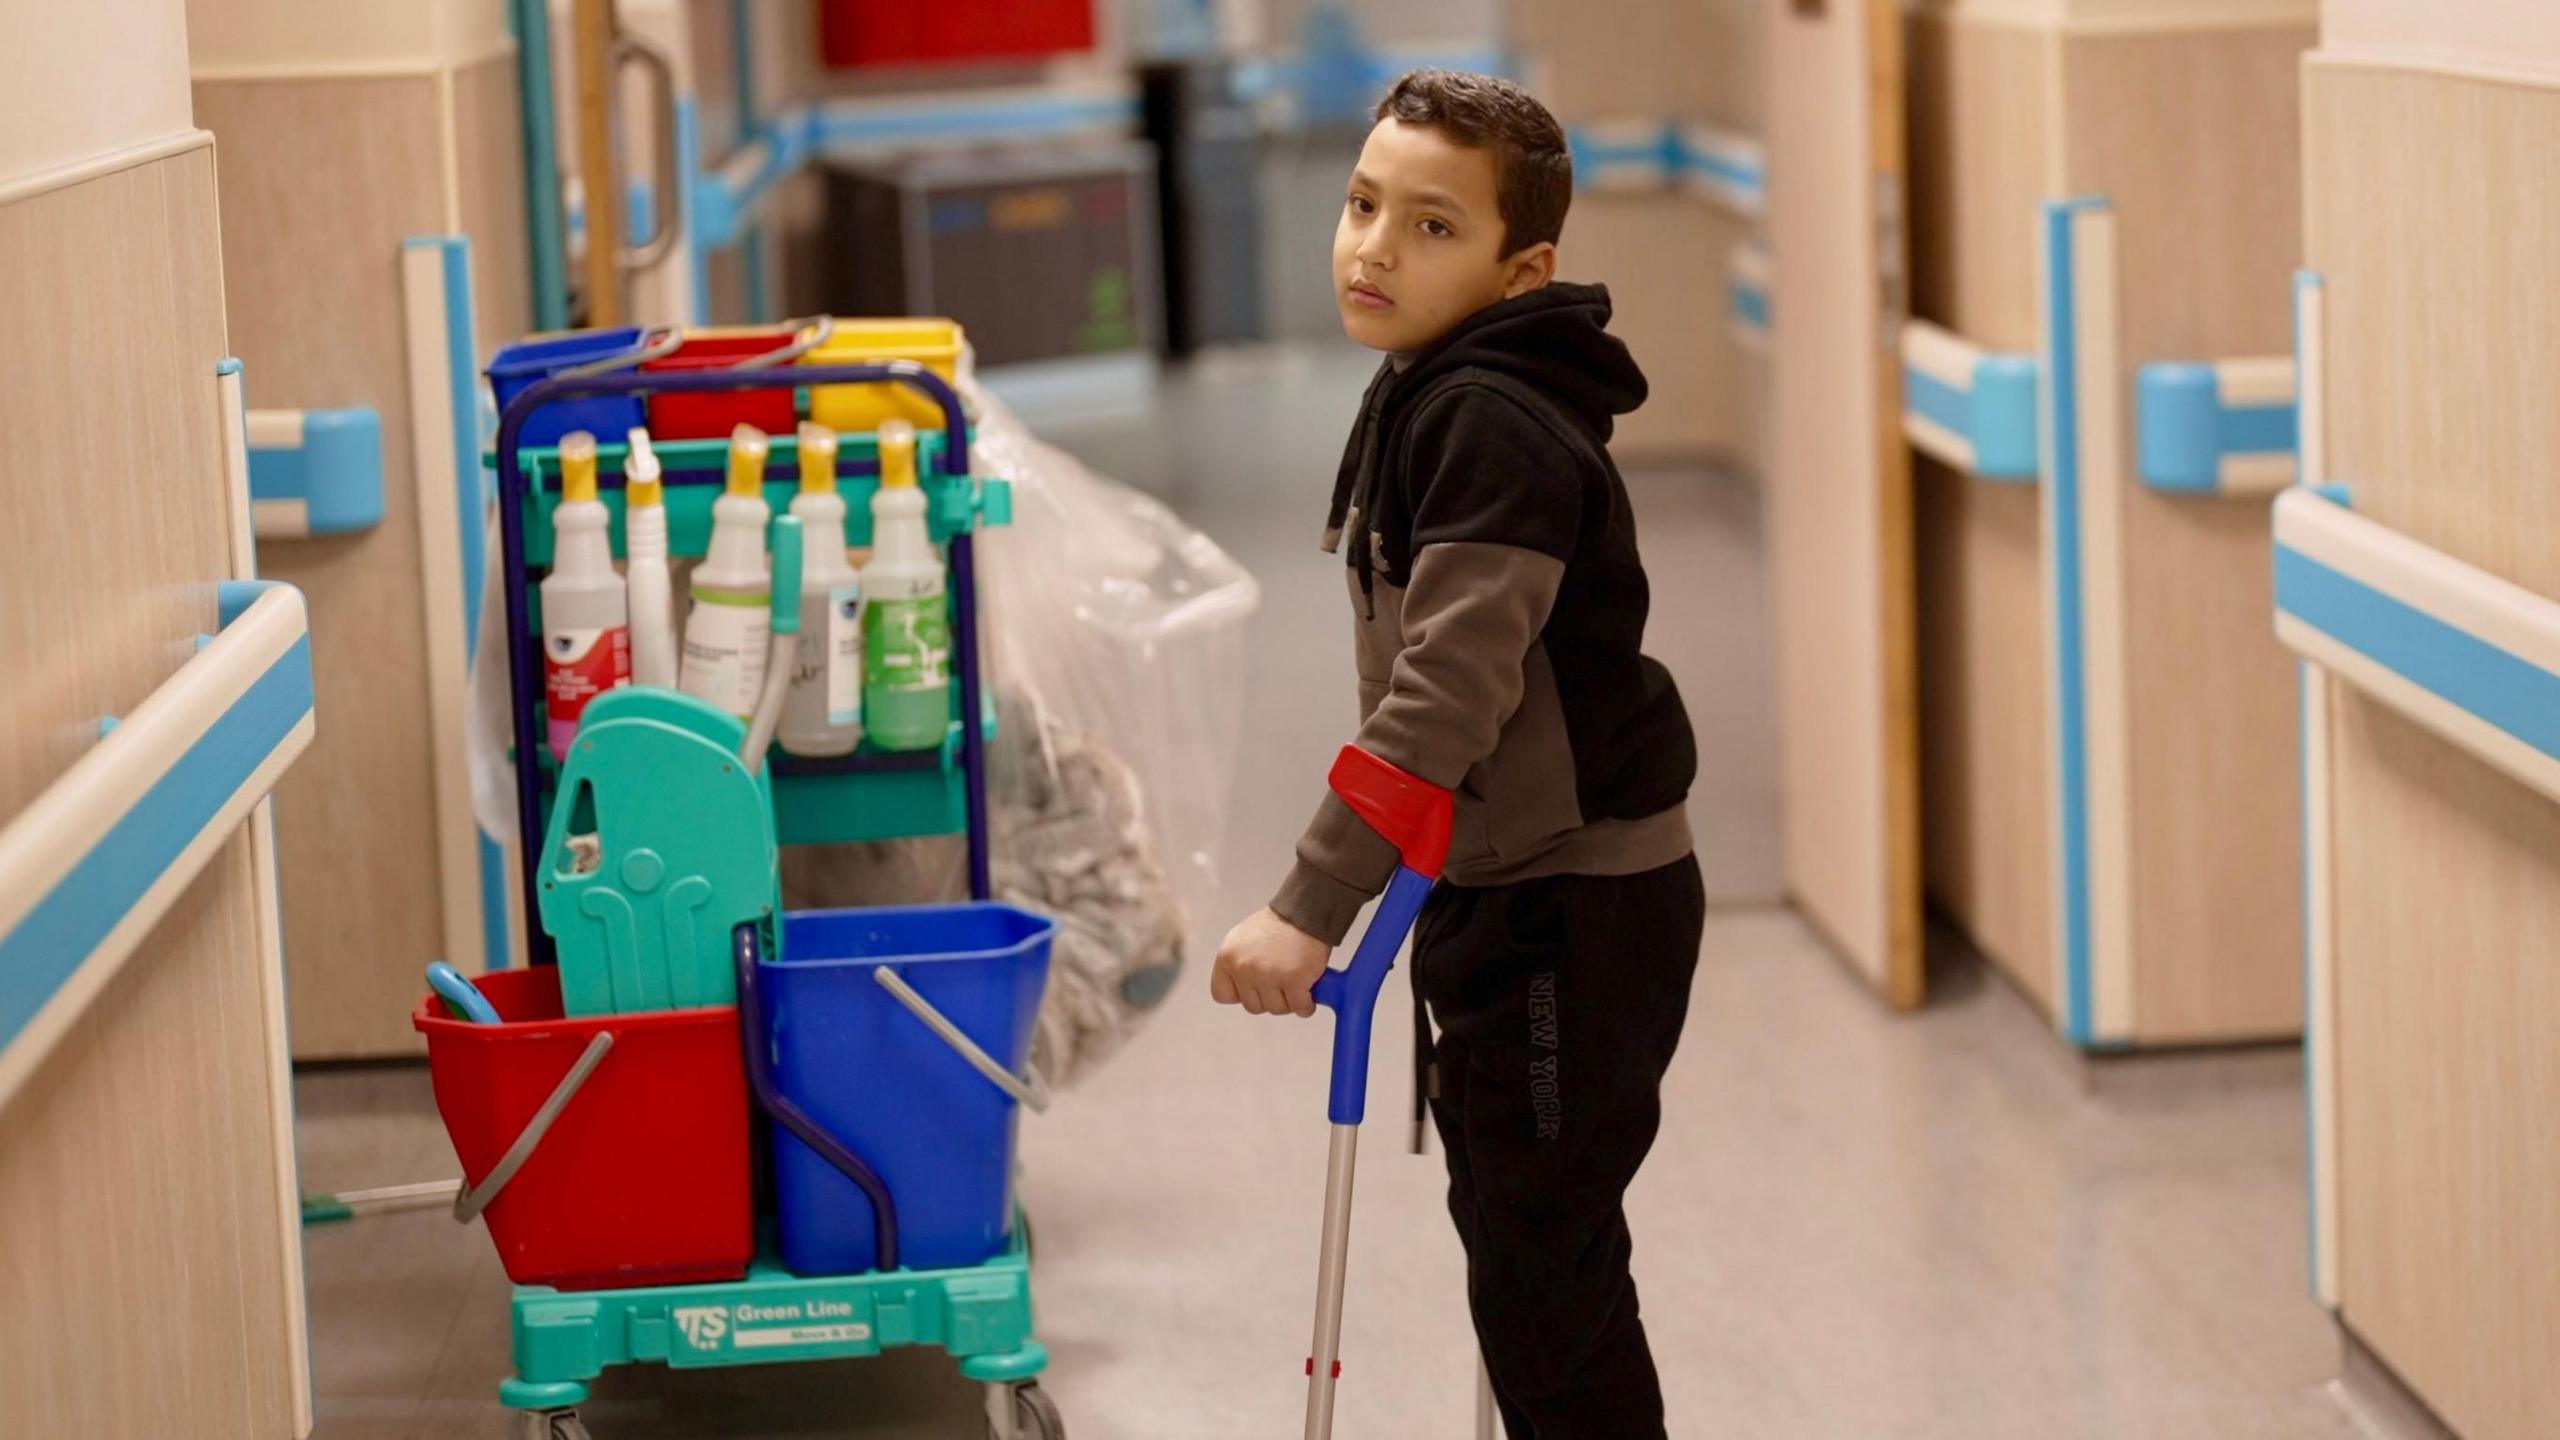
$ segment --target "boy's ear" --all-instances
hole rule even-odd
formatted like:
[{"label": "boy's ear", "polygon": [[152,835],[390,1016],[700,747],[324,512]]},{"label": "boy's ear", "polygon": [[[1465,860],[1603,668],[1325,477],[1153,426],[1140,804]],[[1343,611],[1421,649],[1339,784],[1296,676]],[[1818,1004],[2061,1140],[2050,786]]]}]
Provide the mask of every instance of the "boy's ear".
[{"label": "boy's ear", "polygon": [[1553,280],[1557,264],[1557,246],[1552,242],[1539,242],[1505,259],[1506,275],[1505,299],[1512,298],[1543,287]]}]

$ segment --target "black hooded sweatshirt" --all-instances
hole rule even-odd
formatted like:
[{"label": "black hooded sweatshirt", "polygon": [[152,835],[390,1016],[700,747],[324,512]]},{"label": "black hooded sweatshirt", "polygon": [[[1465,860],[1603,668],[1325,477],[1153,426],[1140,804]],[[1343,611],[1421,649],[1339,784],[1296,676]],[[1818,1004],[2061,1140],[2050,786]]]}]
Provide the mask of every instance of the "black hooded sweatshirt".
[{"label": "black hooded sweatshirt", "polygon": [[[1647,384],[1622,342],[1605,332],[1611,305],[1603,287],[1553,284],[1480,310],[1427,350],[1387,362],[1369,388],[1339,470],[1325,543],[1332,550],[1346,533],[1364,749],[1458,794],[1458,825],[1446,874],[1452,883],[1480,887],[1558,874],[1633,875],[1678,861],[1692,848],[1684,804],[1696,768],[1695,739],[1671,677],[1640,650],[1650,599],[1628,495],[1606,447],[1615,419],[1643,402]],[[1327,795],[1271,908],[1300,929],[1336,945],[1396,867],[1395,851],[1337,798]]]}]

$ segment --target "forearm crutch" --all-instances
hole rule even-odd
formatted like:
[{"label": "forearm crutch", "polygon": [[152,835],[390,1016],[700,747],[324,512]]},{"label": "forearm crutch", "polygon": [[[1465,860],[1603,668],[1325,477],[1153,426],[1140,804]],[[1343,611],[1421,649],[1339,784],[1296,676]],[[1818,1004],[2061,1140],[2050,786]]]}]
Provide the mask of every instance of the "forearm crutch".
[{"label": "forearm crutch", "polygon": [[1315,1001],[1336,1011],[1329,1107],[1331,1137],[1306,1418],[1305,1440],[1329,1440],[1339,1362],[1341,1320],[1358,1135],[1364,1112],[1371,1029],[1378,992],[1445,863],[1453,826],[1453,796],[1449,793],[1353,746],[1344,749],[1329,774],[1330,787],[1360,818],[1397,847],[1401,861],[1347,967],[1327,970],[1314,987]]}]

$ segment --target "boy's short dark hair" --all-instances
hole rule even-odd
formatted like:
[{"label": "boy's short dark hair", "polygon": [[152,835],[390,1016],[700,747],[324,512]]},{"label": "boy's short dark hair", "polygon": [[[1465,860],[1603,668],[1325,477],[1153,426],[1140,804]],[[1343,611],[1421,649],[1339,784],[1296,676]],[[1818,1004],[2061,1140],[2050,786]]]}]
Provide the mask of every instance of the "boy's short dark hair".
[{"label": "boy's short dark hair", "polygon": [[1436,69],[1416,69],[1400,78],[1376,107],[1373,118],[1436,128],[1461,145],[1491,149],[1496,165],[1498,207],[1506,228],[1501,253],[1507,257],[1535,244],[1558,242],[1572,195],[1572,163],[1565,134],[1548,109],[1513,82],[1491,75]]}]

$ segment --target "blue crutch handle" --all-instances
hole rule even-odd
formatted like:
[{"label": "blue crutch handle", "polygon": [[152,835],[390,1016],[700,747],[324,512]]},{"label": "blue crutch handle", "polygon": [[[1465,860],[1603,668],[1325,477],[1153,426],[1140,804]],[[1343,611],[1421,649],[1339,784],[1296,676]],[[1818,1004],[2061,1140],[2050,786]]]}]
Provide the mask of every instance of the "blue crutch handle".
[{"label": "blue crutch handle", "polygon": [[1315,1001],[1337,1012],[1328,1113],[1333,1124],[1359,1125],[1364,1117],[1370,1040],[1377,996],[1435,881],[1409,867],[1399,865],[1347,967],[1327,970],[1312,989]]},{"label": "blue crutch handle", "polygon": [[1409,773],[1353,745],[1342,749],[1328,776],[1329,786],[1355,814],[1396,847],[1401,860],[1348,967],[1326,971],[1313,988],[1313,999],[1337,1012],[1329,1116],[1335,1124],[1358,1125],[1365,1114],[1366,1074],[1376,997],[1445,863],[1453,831],[1454,797],[1451,791]]}]

